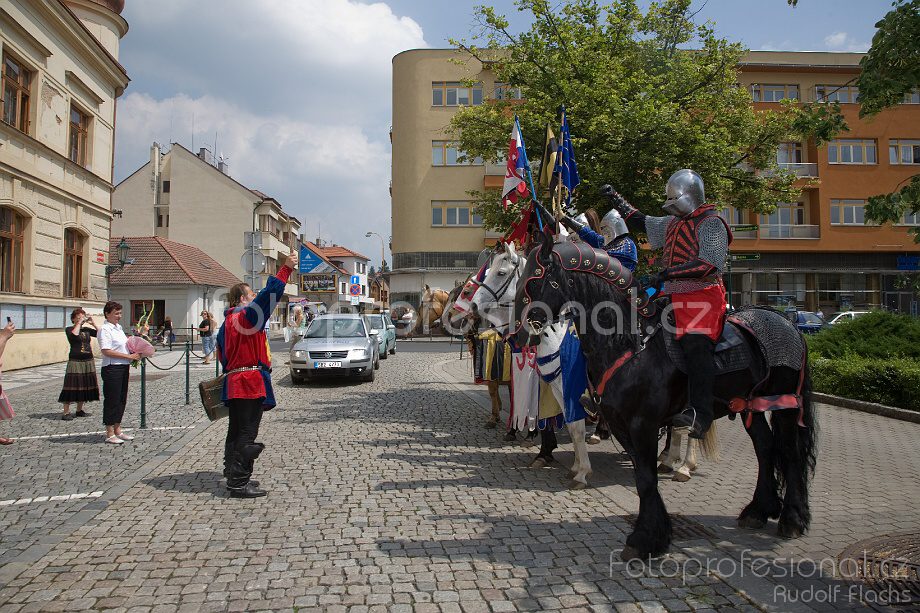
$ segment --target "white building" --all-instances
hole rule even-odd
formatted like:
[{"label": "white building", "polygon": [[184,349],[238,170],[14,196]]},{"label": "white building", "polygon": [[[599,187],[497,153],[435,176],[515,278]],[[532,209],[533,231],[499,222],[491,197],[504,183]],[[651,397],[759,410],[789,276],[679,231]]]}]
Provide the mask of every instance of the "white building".
[{"label": "white building", "polygon": [[0,124],[0,322],[10,317],[19,329],[16,340],[8,345],[3,359],[7,370],[66,360],[68,344],[62,331],[73,307],[81,306],[92,314],[100,314],[106,297],[106,264],[109,260],[113,160],[116,102],[130,80],[118,61],[119,43],[129,26],[120,15],[124,0],[3,0],[0,4],[0,52],[2,56],[3,112]]},{"label": "white building", "polygon": [[[122,304],[124,309],[122,324],[125,328],[136,323],[144,313],[152,312],[149,321],[152,332],[161,327],[167,315],[171,318],[174,331],[181,340],[189,328],[196,329],[201,320],[200,313],[204,310],[211,311],[219,325],[223,320],[223,313],[227,305],[227,290],[241,281],[212,258],[193,246],[182,244],[159,237],[125,237],[133,264],[112,273],[110,280],[111,299]],[[113,238],[110,249],[114,253],[120,240]],[[190,334],[197,336],[193,329]]]}]

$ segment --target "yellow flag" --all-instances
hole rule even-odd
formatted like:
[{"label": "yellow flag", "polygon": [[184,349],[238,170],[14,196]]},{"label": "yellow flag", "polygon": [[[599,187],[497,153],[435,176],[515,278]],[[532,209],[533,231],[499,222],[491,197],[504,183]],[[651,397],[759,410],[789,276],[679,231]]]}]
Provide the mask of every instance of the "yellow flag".
[{"label": "yellow flag", "polygon": [[556,159],[556,152],[557,146],[554,134],[549,123],[547,123],[545,138],[538,182],[539,187],[549,188]]}]

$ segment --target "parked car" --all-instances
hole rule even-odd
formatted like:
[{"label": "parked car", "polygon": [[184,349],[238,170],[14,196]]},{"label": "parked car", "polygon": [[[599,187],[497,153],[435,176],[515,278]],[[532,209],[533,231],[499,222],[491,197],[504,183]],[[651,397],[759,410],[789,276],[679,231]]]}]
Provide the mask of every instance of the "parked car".
[{"label": "parked car", "polygon": [[379,368],[378,338],[367,327],[362,316],[354,314],[329,314],[317,316],[308,326],[303,338],[292,346],[290,353],[290,367],[292,383],[296,384],[304,382],[318,376],[332,375],[358,377],[366,381],[374,381],[374,371]]},{"label": "parked car", "polygon": [[381,359],[387,359],[388,354],[395,354],[396,350],[396,327],[388,317],[382,314],[369,314],[364,316],[365,323],[372,333],[377,333],[379,341],[379,354]]},{"label": "parked car", "polygon": [[833,314],[827,322],[831,325],[852,321],[858,317],[869,313],[869,311],[846,311]]},{"label": "parked car", "polygon": [[827,322],[815,313],[807,311],[787,311],[787,314],[802,334],[813,334],[818,332],[827,326]]}]

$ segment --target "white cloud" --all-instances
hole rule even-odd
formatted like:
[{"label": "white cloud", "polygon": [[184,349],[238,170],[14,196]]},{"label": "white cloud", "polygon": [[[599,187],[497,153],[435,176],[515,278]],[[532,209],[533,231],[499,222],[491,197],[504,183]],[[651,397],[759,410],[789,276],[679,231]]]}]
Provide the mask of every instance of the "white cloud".
[{"label": "white cloud", "polygon": [[828,51],[834,51],[857,52],[863,52],[867,51],[869,47],[869,43],[861,42],[855,40],[846,32],[842,32],[833,33],[825,37],[823,42]]},{"label": "white cloud", "polygon": [[390,148],[386,129],[391,122],[391,58],[403,50],[428,46],[418,22],[395,14],[384,2],[366,3],[354,0],[212,0],[198,3],[185,0],[128,1],[124,14],[131,28],[122,42],[120,59],[133,79],[126,96],[119,100],[115,180],[121,180],[146,161],[151,143],[177,141],[189,148],[212,144],[217,132],[217,152],[230,156],[230,175],[245,185],[276,197],[288,211],[303,220],[306,237],[313,239],[321,225],[323,237],[370,255],[379,254],[379,241],[363,237],[367,230],[390,234],[390,208],[388,191]]}]

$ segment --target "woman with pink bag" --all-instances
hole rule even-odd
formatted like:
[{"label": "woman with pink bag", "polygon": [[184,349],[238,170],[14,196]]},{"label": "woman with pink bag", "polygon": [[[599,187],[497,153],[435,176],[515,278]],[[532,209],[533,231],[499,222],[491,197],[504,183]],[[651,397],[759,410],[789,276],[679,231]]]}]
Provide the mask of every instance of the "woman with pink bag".
[{"label": "woman with pink bag", "polygon": [[[2,374],[2,357],[6,344],[15,332],[15,327],[10,318],[7,318],[7,325],[2,329],[0,329],[0,374]],[[15,414],[6,395],[2,389],[2,385],[0,385],[0,421],[11,420]],[[0,437],[0,445],[8,445],[13,443],[15,439],[4,437]]]}]

